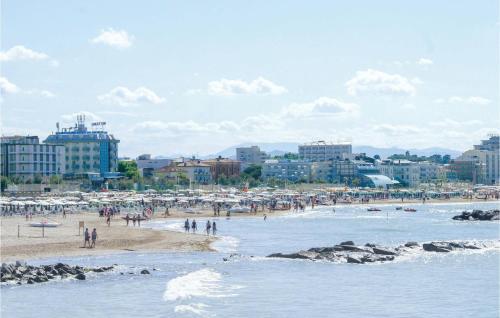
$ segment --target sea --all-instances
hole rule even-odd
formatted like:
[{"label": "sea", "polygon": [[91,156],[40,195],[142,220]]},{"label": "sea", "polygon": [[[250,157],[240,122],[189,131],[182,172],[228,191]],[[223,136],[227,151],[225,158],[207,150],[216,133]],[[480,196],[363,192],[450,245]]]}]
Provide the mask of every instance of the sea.
[{"label": "sea", "polygon": [[[499,203],[460,203],[418,204],[412,205],[417,211],[413,213],[396,210],[394,205],[378,205],[380,212],[367,212],[369,205],[355,206],[323,206],[297,213],[274,216],[270,213],[266,221],[261,217],[227,217],[209,218],[217,223],[217,242],[213,243],[214,252],[130,252],[105,256],[54,258],[30,261],[30,264],[51,264],[58,262],[84,266],[100,266],[118,264],[113,272],[89,274],[85,282],[72,279],[52,281],[38,285],[1,286],[1,318],[49,317],[322,317],[499,317],[500,230],[498,222],[478,221],[453,221],[451,217],[465,210],[499,208]],[[350,239],[358,245],[374,243],[395,247],[408,241],[425,242],[439,240],[478,241],[488,243],[491,247],[486,249],[444,253],[415,252],[388,263],[366,264],[331,263],[332,262],[265,258],[272,253],[289,253],[313,247],[331,246]],[[144,225],[157,230],[183,231],[183,220],[150,221]],[[204,227],[207,218],[196,218],[200,228]],[[142,269],[149,269],[151,275],[140,275]]]}]

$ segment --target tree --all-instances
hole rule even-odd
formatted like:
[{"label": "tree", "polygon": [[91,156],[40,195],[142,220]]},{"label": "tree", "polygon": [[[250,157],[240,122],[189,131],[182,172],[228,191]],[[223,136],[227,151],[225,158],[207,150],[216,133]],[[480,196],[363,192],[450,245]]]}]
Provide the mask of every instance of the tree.
[{"label": "tree", "polygon": [[0,189],[2,193],[8,186],[8,185],[12,183],[12,182],[9,178],[5,176],[1,176],[0,185]]},{"label": "tree", "polygon": [[242,177],[246,176],[247,177],[252,178],[256,180],[260,179],[260,178],[262,174],[262,166],[254,164],[251,165],[245,169],[241,175]]},{"label": "tree", "polygon": [[34,177],[33,182],[35,184],[41,184],[43,180],[41,175],[40,174],[36,174]]},{"label": "tree", "polygon": [[118,164],[118,171],[124,174],[129,179],[135,180],[134,181],[134,182],[138,182],[142,180],[141,179],[139,171],[137,167],[137,163],[134,161],[120,161]]},{"label": "tree", "polygon": [[355,187],[359,187],[359,186],[361,182],[359,178],[354,178],[352,181],[352,185]]},{"label": "tree", "polygon": [[61,177],[57,175],[54,175],[50,177],[49,182],[51,184],[60,184],[62,183],[62,179]]},{"label": "tree", "polygon": [[381,158],[377,153],[376,156],[375,154],[373,158],[377,160],[381,160]]}]

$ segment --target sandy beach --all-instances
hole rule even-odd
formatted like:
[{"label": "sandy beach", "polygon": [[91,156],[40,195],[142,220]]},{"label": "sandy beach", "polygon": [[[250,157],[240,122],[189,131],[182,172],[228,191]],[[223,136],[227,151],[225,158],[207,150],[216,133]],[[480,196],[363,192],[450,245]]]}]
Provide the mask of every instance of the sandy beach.
[{"label": "sandy beach", "polygon": [[[60,256],[73,256],[98,255],[140,250],[141,251],[155,251],[159,250],[178,251],[210,251],[210,244],[215,238],[203,235],[187,234],[169,231],[160,231],[131,226],[126,227],[124,220],[118,218],[112,219],[110,228],[106,224],[104,218],[99,218],[96,213],[69,214],[64,220],[61,215],[49,219],[62,224],[56,228],[44,228],[45,237],[42,237],[42,228],[29,227],[29,222],[23,217],[1,217],[1,253],[0,257],[2,262]],[[83,248],[83,231],[78,235],[78,227],[79,221],[83,221],[90,231],[95,227],[99,235],[94,249]],[[42,217],[33,217],[32,222],[40,221]],[[20,234],[18,238],[18,224]]]}]

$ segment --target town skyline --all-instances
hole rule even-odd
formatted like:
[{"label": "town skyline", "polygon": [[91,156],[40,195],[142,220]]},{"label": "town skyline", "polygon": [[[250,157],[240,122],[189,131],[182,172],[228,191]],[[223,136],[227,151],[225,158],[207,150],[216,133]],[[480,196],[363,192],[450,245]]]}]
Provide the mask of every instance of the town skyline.
[{"label": "town skyline", "polygon": [[[134,5],[123,7],[112,1],[99,5],[102,14],[95,15],[92,2],[81,4],[50,2],[26,4],[11,1],[3,3],[3,12],[9,28],[4,28],[1,52],[2,135],[31,133],[43,139],[54,130],[57,121],[63,126],[73,124],[77,113],[85,113],[89,121],[106,121],[110,132],[122,141],[119,152],[126,157],[148,152],[157,155],[186,154],[207,155],[241,143],[306,142],[313,140],[348,140],[354,144],[381,147],[419,148],[442,147],[462,151],[491,133],[498,133],[498,26],[496,1],[484,1],[482,6],[464,3],[450,5],[430,2],[408,3],[363,3],[365,10],[346,19],[343,14],[356,12],[357,4],[318,2],[316,6],[290,2],[285,12],[280,4],[266,4],[266,11],[261,10],[263,3],[235,4],[223,1],[215,4],[183,4],[172,7],[169,2],[153,2],[147,8]],[[149,17],[148,23],[133,18],[138,15]],[[303,11],[316,18],[302,19]],[[68,31],[53,37],[61,27]],[[60,18],[66,15],[72,16],[71,22]]]}]

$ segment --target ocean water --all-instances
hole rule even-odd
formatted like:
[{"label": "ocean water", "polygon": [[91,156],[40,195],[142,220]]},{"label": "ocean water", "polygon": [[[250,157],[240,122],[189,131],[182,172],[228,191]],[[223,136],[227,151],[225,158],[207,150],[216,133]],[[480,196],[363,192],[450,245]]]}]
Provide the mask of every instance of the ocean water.
[{"label": "ocean water", "polygon": [[[500,228],[498,222],[468,222],[452,221],[451,217],[466,209],[483,209],[498,208],[498,203],[476,203],[472,204],[436,204],[414,205],[418,210],[415,214],[397,210],[391,205],[381,206],[383,212],[368,212],[364,206],[331,207],[321,207],[301,213],[267,218],[216,218],[220,240],[213,245],[219,252],[167,253],[142,253],[132,252],[108,256],[48,259],[30,262],[35,264],[59,261],[87,266],[118,264],[117,270],[109,273],[91,275],[86,281],[67,280],[31,285],[1,287],[1,317],[265,317],[499,317]],[[410,241],[422,242],[436,240],[477,240],[492,243],[495,247],[478,251],[454,252],[445,254],[417,253],[403,257],[394,262],[362,265],[265,258],[269,253],[290,252],[321,246],[330,246],[345,240],[351,240],[360,245],[368,242],[394,246]],[[183,220],[153,221],[146,225],[156,229],[182,230]],[[151,270],[152,275],[139,275],[140,270],[145,268]],[[207,219],[199,218],[198,223],[203,226]],[[224,261],[232,253],[238,254]]]}]

